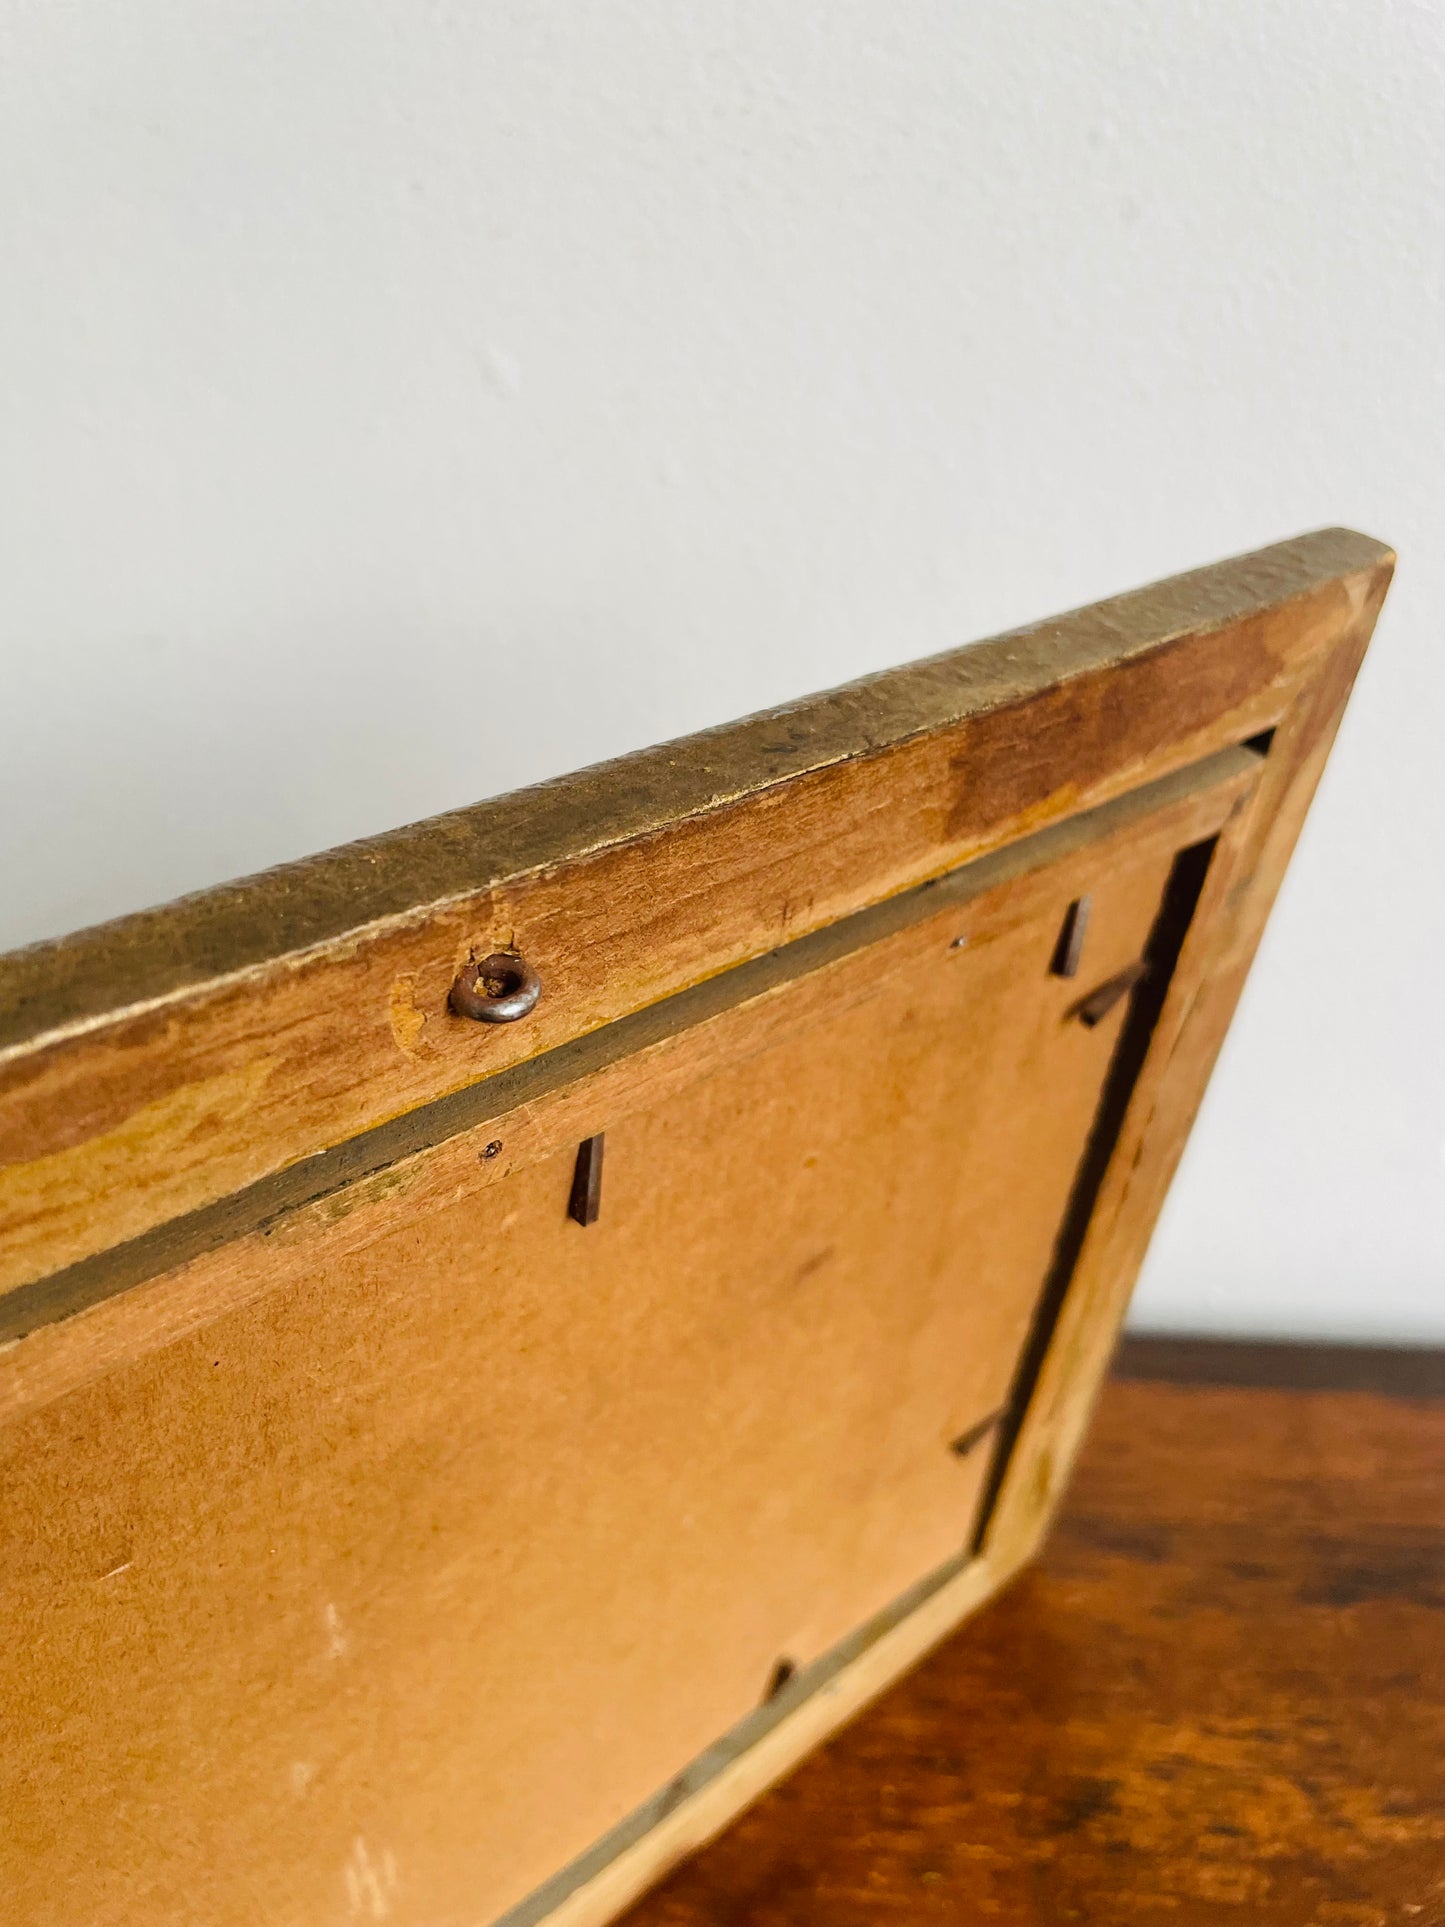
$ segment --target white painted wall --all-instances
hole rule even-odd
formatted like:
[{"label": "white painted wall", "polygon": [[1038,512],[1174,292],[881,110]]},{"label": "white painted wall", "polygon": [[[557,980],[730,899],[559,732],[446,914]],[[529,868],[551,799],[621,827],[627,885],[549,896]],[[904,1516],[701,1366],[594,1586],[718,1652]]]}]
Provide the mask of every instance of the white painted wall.
[{"label": "white painted wall", "polygon": [[878,4],[351,0],[0,0],[0,731],[0,943],[50,934],[727,717],[1324,522],[1349,521],[1400,546],[1402,573],[1143,1286],[1136,1317],[1151,1326],[1445,1338],[1445,931],[1438,765],[1445,707],[1445,7],[1398,0],[1077,0],[1076,5]]}]

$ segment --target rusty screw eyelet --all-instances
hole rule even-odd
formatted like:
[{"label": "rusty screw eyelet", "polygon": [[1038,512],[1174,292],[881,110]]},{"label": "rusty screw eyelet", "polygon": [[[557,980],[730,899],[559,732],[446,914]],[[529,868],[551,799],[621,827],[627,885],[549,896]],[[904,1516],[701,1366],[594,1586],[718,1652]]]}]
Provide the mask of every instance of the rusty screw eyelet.
[{"label": "rusty screw eyelet", "polygon": [[522,957],[508,953],[495,953],[478,962],[474,958],[463,967],[451,989],[448,1003],[455,1013],[485,1023],[513,1022],[529,1014],[538,1002],[542,986],[538,975]]}]

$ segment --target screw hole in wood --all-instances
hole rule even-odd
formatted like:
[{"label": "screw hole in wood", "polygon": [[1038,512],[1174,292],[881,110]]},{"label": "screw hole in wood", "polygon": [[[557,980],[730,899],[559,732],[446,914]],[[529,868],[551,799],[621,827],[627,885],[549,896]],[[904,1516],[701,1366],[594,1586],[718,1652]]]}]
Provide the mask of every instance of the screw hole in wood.
[{"label": "screw hole in wood", "polygon": [[537,973],[520,955],[499,951],[480,961],[473,959],[463,966],[452,987],[449,998],[450,1008],[457,1014],[484,1023],[508,1023],[524,1018],[535,1008],[543,987]]}]

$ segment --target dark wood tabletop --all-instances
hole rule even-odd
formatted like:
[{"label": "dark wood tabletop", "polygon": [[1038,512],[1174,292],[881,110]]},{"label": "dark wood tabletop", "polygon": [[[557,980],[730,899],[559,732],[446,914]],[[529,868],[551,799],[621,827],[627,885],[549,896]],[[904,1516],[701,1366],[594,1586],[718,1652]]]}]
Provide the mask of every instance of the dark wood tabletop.
[{"label": "dark wood tabletop", "polygon": [[918,1921],[1042,1927],[1081,1922],[1120,1927],[1445,1927],[1445,1354],[1134,1339],[1127,1343],[1106,1390],[1064,1514],[1038,1565],[628,1916],[628,1927],[862,1927]]}]

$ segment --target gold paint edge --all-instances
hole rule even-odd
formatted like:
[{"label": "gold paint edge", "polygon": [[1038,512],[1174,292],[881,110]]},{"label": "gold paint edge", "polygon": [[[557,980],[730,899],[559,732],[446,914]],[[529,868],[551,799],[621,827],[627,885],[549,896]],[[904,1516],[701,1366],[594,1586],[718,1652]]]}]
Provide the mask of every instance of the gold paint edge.
[{"label": "gold paint edge", "polygon": [[456,904],[749,799],[816,771],[875,754],[974,716],[1016,705],[1055,685],[1285,606],[1340,582],[1392,568],[1393,552],[1368,536],[1337,527],[1300,536],[652,748],[64,936],[0,955],[0,1064],[177,1001],[207,996],[426,919]]}]

